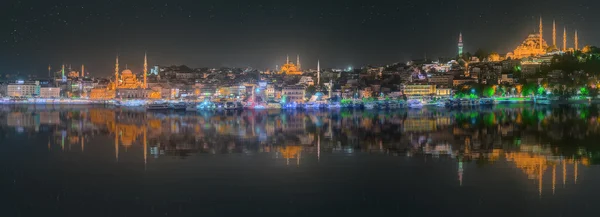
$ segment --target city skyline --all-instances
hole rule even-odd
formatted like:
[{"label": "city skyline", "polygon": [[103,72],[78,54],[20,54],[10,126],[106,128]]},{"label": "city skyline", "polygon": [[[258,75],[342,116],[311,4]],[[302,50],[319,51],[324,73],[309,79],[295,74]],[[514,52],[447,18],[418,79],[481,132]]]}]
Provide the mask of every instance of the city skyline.
[{"label": "city skyline", "polygon": [[[358,1],[350,1],[342,4],[310,2],[281,3],[241,2],[191,2],[131,1],[120,3],[79,3],[67,1],[59,3],[35,2],[6,2],[7,6],[14,9],[5,14],[11,18],[3,21],[13,31],[2,36],[2,63],[7,73],[46,75],[48,63],[57,66],[61,64],[86,65],[86,70],[99,76],[109,76],[114,57],[117,53],[136,72],[143,67],[139,59],[147,50],[149,65],[187,65],[191,67],[252,67],[260,69],[272,69],[283,62],[286,54],[300,54],[306,67],[313,68],[319,58],[323,68],[386,64],[428,57],[451,57],[457,53],[456,48],[459,33],[463,34],[465,51],[472,52],[479,48],[500,53],[511,51],[528,33],[537,28],[538,17],[542,15],[546,20],[555,20],[558,27],[566,26],[570,36],[572,30],[579,29],[580,46],[598,44],[594,40],[599,33],[592,25],[600,19],[592,15],[596,3],[572,3],[565,5],[557,1],[535,1],[523,5],[531,5],[532,11],[522,12],[514,6],[518,1],[507,1],[500,3],[477,3],[462,1],[438,2],[424,2],[400,4],[382,2],[362,3]],[[543,25],[549,30],[552,24],[548,21]],[[550,39],[550,34],[546,32],[545,39]]]}]

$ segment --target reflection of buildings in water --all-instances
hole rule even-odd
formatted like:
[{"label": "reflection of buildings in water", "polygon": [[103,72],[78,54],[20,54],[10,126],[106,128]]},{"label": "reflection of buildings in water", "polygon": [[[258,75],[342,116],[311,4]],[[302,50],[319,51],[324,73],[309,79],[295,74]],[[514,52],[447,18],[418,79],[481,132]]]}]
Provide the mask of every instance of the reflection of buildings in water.
[{"label": "reflection of buildings in water", "polygon": [[289,165],[289,160],[292,159],[296,159],[296,165],[299,166],[300,164],[301,153],[303,148],[302,146],[283,146],[285,147],[280,147],[278,148],[278,152],[285,160],[286,158],[286,165]]},{"label": "reflection of buildings in water", "polygon": [[541,197],[543,190],[543,179],[546,173],[546,170],[550,167],[552,168],[551,175],[552,193],[555,194],[556,184],[556,165],[562,165],[562,174],[563,188],[567,181],[567,168],[569,164],[572,165],[573,176],[574,184],[577,184],[578,176],[578,165],[581,163],[585,165],[590,161],[586,158],[579,160],[570,159],[571,160],[553,156],[552,152],[549,148],[545,148],[539,145],[523,145],[520,152],[513,152],[504,154],[508,162],[513,162],[517,168],[521,170],[527,175],[528,179],[537,180],[538,184],[538,190]]}]

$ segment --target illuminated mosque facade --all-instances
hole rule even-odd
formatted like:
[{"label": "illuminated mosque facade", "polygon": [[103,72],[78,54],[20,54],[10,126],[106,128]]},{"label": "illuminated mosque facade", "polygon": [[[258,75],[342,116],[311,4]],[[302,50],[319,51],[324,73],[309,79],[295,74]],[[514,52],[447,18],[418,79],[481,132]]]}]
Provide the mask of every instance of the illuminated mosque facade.
[{"label": "illuminated mosque facade", "polygon": [[300,58],[298,54],[296,64],[293,64],[295,63],[289,61],[289,55],[286,59],[286,62],[281,68],[278,73],[278,74],[293,75],[302,75],[303,73],[301,70]]}]

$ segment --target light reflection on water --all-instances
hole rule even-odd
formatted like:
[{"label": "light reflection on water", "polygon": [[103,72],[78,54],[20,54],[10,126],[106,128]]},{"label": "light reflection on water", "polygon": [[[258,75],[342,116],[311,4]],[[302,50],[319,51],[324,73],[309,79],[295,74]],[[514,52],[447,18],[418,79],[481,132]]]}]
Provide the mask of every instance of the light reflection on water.
[{"label": "light reflection on water", "polygon": [[[13,214],[34,217],[50,208],[54,214],[74,215],[103,206],[110,209],[100,216],[121,214],[147,216],[167,214],[192,215],[196,214],[221,215],[238,213],[273,214],[294,214],[305,213],[301,207],[315,202],[323,213],[341,214],[334,211],[342,207],[352,214],[364,212],[401,213],[407,212],[417,216],[438,215],[433,211],[419,211],[417,207],[430,205],[440,209],[454,203],[444,200],[422,201],[416,198],[427,196],[441,198],[452,195],[481,204],[483,199],[505,203],[517,203],[513,197],[525,197],[523,203],[547,206],[549,215],[574,210],[584,214],[590,210],[588,200],[583,207],[573,205],[553,211],[561,205],[547,205],[571,197],[582,198],[587,196],[579,185],[584,185],[589,190],[600,171],[593,165],[598,162],[599,148],[596,141],[599,135],[598,109],[594,107],[568,108],[514,105],[468,111],[452,111],[434,108],[420,110],[307,112],[254,111],[193,113],[153,112],[97,107],[2,107],[0,114],[4,167],[2,183],[11,197],[20,198],[3,206]],[[397,202],[389,202],[391,195],[411,195],[403,203],[413,205],[399,208]],[[257,198],[272,205],[291,199],[277,208],[254,202]],[[470,216],[474,214],[454,207],[450,213]],[[131,207],[113,204],[131,199],[135,201]],[[227,203],[238,204],[238,209],[218,208]],[[498,205],[487,203],[479,208],[494,208]],[[362,201],[366,207],[348,206]],[[382,189],[372,185],[395,186]],[[307,195],[320,196],[312,201]],[[74,180],[88,180],[73,185]],[[519,214],[535,211],[520,210]]]}]

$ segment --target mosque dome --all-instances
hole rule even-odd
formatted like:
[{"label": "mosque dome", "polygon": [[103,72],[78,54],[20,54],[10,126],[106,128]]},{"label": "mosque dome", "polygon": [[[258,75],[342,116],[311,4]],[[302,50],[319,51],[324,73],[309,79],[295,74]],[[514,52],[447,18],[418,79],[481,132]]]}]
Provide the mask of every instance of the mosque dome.
[{"label": "mosque dome", "polygon": [[133,74],[131,70],[127,69],[123,70],[121,74]]}]

